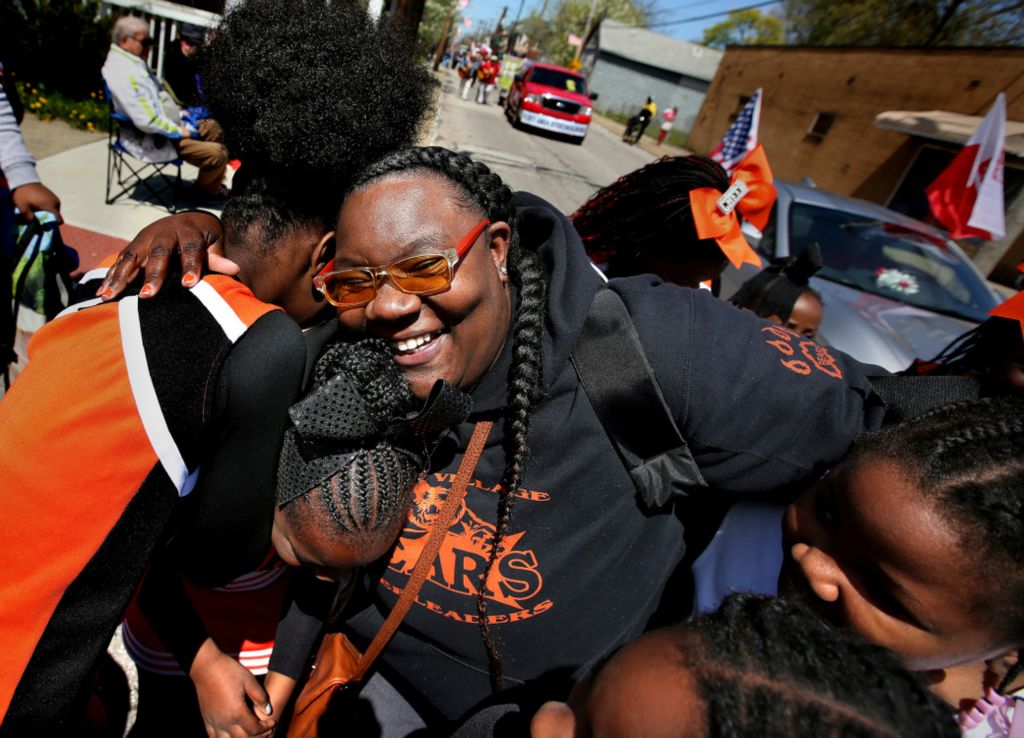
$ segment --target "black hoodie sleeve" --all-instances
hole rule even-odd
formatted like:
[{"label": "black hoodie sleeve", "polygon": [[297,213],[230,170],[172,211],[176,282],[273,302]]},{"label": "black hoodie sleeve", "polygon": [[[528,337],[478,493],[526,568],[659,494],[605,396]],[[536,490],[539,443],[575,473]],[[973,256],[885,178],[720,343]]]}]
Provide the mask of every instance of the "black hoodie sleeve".
[{"label": "black hoodie sleeve", "polygon": [[626,302],[667,400],[709,486],[741,495],[770,493],[807,482],[844,456],[857,434],[880,426],[885,406],[871,388],[869,377],[887,373],[878,367],[861,364],[843,353],[820,345],[713,297],[710,293],[660,283],[655,277],[645,276],[611,282]]}]

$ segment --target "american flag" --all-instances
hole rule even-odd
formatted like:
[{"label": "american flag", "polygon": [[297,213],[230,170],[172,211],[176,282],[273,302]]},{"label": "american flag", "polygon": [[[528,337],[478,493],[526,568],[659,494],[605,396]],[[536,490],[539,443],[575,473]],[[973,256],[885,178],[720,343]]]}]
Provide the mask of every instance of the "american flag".
[{"label": "american flag", "polygon": [[732,124],[719,144],[710,154],[711,159],[720,163],[727,173],[731,175],[733,170],[746,155],[758,145],[758,128],[760,115],[762,92],[762,88],[757,88],[736,119]]}]

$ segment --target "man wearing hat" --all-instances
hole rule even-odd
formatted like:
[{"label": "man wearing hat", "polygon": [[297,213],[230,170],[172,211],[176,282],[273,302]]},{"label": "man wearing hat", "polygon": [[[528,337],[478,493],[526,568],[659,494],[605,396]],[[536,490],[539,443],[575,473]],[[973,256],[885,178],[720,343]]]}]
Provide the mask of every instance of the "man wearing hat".
[{"label": "man wearing hat", "polygon": [[190,108],[200,105],[200,98],[194,54],[204,42],[206,30],[199,26],[185,23],[181,25],[178,41],[169,47],[164,63],[164,81],[171,94],[182,108]]}]

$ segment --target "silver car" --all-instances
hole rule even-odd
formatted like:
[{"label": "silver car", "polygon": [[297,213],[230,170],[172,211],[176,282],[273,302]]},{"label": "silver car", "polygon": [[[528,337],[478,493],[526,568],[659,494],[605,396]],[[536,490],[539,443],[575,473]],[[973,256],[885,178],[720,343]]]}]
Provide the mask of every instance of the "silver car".
[{"label": "silver car", "polygon": [[[941,231],[909,217],[869,202],[822,191],[812,187],[776,180],[778,199],[761,239],[748,237],[762,255],[769,258],[794,255],[816,241],[822,251],[823,267],[810,285],[822,295],[825,315],[817,339],[864,361],[895,371],[905,368],[916,358],[932,358],[954,338],[988,318],[987,312],[1001,301],[960,248]],[[722,296],[727,297],[758,270],[745,266],[741,271],[729,267],[723,275]]]}]

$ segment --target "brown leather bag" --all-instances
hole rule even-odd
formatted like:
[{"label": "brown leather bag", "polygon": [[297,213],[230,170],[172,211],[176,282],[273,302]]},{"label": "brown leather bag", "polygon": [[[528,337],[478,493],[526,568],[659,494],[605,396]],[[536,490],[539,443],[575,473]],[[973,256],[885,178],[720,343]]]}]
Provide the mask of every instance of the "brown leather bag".
[{"label": "brown leather bag", "polygon": [[298,696],[288,729],[287,738],[318,738],[319,719],[324,715],[336,690],[347,685],[360,682],[399,626],[427,577],[447,532],[459,510],[469,482],[483,449],[492,424],[489,420],[477,424],[448,495],[410,577],[396,604],[364,654],[360,652],[343,633],[329,633],[324,636],[311,675]]}]

